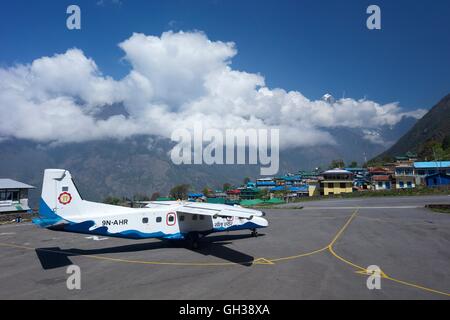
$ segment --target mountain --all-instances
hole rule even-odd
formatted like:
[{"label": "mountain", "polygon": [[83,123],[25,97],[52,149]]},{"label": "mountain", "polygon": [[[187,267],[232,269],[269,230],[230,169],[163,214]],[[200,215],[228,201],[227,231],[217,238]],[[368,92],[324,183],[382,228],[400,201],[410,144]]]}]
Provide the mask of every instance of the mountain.
[{"label": "mountain", "polygon": [[382,159],[390,158],[407,153],[408,151],[416,153],[424,160],[428,160],[433,159],[433,148],[435,154],[437,149],[444,149],[448,148],[448,142],[450,139],[450,93],[440,101],[432,108],[404,135],[393,145],[386,151],[377,156],[374,160],[375,162]]},{"label": "mountain", "polygon": [[[41,144],[24,140],[11,139],[0,142],[0,178],[12,178],[38,187],[30,193],[30,204],[35,207],[39,198],[44,168],[64,168],[70,170],[74,176],[81,193],[86,199],[100,201],[109,196],[125,196],[130,198],[136,194],[150,196],[154,191],[166,195],[173,186],[183,183],[190,184],[193,190],[201,190],[206,186],[220,189],[225,182],[240,186],[245,177],[255,178],[259,176],[260,165],[176,165],[172,163],[169,153],[174,144],[170,140],[159,137],[140,136],[123,140],[106,140],[60,145]],[[310,170],[318,167],[327,168],[332,159],[342,159],[348,163],[354,160],[361,163],[386,149],[383,140],[391,144],[414,124],[414,119],[404,118],[397,126],[384,128],[370,133],[372,137],[368,139],[366,130],[337,128],[329,130],[337,144],[288,149],[280,152],[280,174],[297,171],[301,169]]]}]

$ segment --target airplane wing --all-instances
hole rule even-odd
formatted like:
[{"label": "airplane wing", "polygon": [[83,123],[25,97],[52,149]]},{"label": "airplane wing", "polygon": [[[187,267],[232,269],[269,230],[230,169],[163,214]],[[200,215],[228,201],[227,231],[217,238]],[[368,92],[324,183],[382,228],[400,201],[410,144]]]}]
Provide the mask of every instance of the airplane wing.
[{"label": "airplane wing", "polygon": [[172,206],[181,203],[178,201],[152,201],[146,202],[142,201],[138,203],[146,204],[145,207],[148,208],[163,208]]},{"label": "airplane wing", "polygon": [[232,206],[216,204],[201,203],[187,202],[189,203],[184,203],[175,209],[179,213],[196,214],[200,215],[228,217],[236,217],[240,218],[251,219],[255,216],[262,216],[265,214],[263,212],[256,210],[248,209],[236,206]]}]

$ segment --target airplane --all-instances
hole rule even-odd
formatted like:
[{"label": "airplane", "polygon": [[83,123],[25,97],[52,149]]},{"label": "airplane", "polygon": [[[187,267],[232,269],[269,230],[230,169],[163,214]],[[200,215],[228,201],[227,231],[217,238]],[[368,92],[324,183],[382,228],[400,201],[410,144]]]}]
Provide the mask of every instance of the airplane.
[{"label": "airplane", "polygon": [[39,218],[33,219],[33,223],[41,227],[56,231],[60,231],[93,235],[133,239],[146,239],[153,238],[171,240],[187,240],[193,249],[197,249],[199,245],[199,239],[215,232],[246,230],[250,230],[252,236],[258,236],[257,229],[268,227],[268,222],[264,217],[265,213],[261,211],[235,206],[220,204],[197,203],[184,201],[153,201],[146,204],[144,208],[130,208],[94,202],[83,200],[68,170],[60,169],[45,169],[44,174],[42,191],[39,208]]}]

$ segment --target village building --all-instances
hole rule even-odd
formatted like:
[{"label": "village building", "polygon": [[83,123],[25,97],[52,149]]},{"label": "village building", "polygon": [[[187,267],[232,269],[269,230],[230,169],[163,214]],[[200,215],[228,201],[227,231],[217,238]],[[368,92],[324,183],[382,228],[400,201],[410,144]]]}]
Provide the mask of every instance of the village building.
[{"label": "village building", "polygon": [[444,173],[437,173],[435,174],[429,175],[425,177],[425,182],[427,187],[436,187],[450,185],[450,174]]},{"label": "village building", "polygon": [[334,170],[329,170],[322,173],[323,178],[320,182],[320,195],[331,195],[345,193],[349,193],[353,192],[353,174],[347,170],[339,169],[332,169]]},{"label": "village building", "polygon": [[34,189],[35,187],[21,182],[10,179],[0,179],[0,214],[5,213],[22,212],[30,210],[28,202],[28,193],[30,189]]}]

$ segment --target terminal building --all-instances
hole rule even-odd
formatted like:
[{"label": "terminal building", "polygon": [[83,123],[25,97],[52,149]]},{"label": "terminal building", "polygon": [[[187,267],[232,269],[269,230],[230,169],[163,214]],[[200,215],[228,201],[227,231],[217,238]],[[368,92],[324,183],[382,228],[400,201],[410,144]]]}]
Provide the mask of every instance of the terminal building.
[{"label": "terminal building", "polygon": [[35,187],[27,184],[10,179],[0,179],[0,214],[18,212],[22,212],[30,210],[28,203],[28,193],[30,189],[34,189]]},{"label": "terminal building", "polygon": [[323,178],[320,182],[320,195],[332,195],[344,193],[349,193],[353,192],[353,174],[349,171],[336,168],[336,169],[326,171],[322,173]]}]

